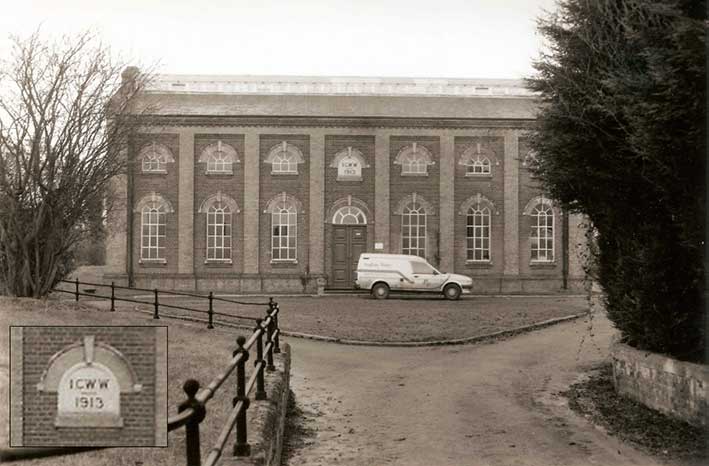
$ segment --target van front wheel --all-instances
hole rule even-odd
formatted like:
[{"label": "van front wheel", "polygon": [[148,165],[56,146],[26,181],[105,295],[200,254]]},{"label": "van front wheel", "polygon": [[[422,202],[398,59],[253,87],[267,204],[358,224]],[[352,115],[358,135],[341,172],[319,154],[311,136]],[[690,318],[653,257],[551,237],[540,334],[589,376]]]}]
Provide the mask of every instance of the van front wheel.
[{"label": "van front wheel", "polygon": [[454,284],[448,284],[450,285],[446,285],[443,291],[444,297],[449,300],[458,300],[461,294],[461,290],[459,286]]},{"label": "van front wheel", "polygon": [[384,283],[376,283],[372,289],[372,296],[377,299],[385,299],[388,297],[389,293],[389,287]]}]

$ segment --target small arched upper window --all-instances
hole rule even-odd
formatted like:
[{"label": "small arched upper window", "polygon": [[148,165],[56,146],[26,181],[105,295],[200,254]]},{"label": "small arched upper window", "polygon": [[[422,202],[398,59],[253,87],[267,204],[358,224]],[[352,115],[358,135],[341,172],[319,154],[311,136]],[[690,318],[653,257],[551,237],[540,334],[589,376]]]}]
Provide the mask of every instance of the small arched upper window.
[{"label": "small arched upper window", "polygon": [[435,164],[429,150],[424,146],[414,142],[414,143],[403,148],[396,157],[394,163],[401,165],[401,174],[404,176],[428,176],[428,166]]},{"label": "small arched upper window", "polygon": [[208,145],[202,152],[199,161],[201,163],[206,163],[206,174],[233,174],[233,165],[239,162],[238,154],[232,146],[219,140],[217,143]]},{"label": "small arched upper window", "polygon": [[138,157],[141,162],[142,173],[167,173],[167,164],[174,162],[174,158],[170,150],[163,144],[152,142],[152,143],[145,145],[141,150]]},{"label": "small arched upper window", "polygon": [[264,162],[272,165],[271,174],[298,174],[298,165],[305,162],[302,152],[296,146],[285,141],[271,148]]},{"label": "small arched upper window", "polygon": [[476,143],[475,145],[471,145],[461,156],[460,165],[465,166],[465,176],[488,176],[492,175],[492,165],[499,165],[499,162],[492,151],[485,147],[481,147],[481,143]]}]

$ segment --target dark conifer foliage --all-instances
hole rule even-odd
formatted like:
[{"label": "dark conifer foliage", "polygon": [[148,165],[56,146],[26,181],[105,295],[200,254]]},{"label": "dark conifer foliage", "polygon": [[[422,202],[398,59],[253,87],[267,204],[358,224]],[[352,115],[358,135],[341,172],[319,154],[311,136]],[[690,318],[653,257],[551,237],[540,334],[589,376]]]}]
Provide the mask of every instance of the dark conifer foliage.
[{"label": "dark conifer foliage", "polygon": [[705,323],[702,299],[704,287],[705,181],[706,159],[706,77],[705,62],[706,6],[704,1],[638,0],[562,0],[558,12],[539,20],[539,30],[548,42],[548,49],[535,64],[536,75],[527,81],[530,88],[540,93],[543,102],[532,143],[540,161],[535,171],[547,191],[567,209],[587,215],[596,231],[593,268],[605,292],[608,315],[628,343],[639,348],[671,354],[679,358],[697,360],[703,357]]}]

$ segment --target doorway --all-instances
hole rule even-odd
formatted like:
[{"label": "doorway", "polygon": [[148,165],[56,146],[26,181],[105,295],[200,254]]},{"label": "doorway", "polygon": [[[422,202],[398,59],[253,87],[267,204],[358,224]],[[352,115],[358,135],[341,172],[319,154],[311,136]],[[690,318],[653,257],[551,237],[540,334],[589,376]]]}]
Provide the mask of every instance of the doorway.
[{"label": "doorway", "polygon": [[367,241],[366,217],[360,209],[354,206],[345,206],[336,212],[333,217],[332,234],[332,261],[329,287],[336,289],[350,289],[354,288],[355,273],[360,254],[366,251]]}]

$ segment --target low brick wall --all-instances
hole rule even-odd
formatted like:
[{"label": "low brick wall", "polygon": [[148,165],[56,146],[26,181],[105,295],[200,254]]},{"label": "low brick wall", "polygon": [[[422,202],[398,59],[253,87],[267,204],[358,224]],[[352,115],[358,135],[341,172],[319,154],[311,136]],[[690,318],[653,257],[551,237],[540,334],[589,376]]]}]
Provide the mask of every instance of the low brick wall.
[{"label": "low brick wall", "polygon": [[709,385],[709,367],[680,361],[661,355],[644,351],[640,351],[619,342],[613,342],[611,349],[614,384],[617,392],[656,410],[685,421],[696,426],[708,426],[709,406],[707,402],[707,396]]},{"label": "low brick wall", "polygon": [[265,383],[268,400],[258,401],[252,401],[247,413],[248,425],[248,441],[251,446],[251,456],[239,458],[231,456],[231,446],[227,447],[219,464],[223,466],[280,466],[283,445],[285,421],[288,405],[289,396],[290,364],[291,357],[289,345],[281,342],[281,354],[274,354],[274,363],[277,371],[265,372]]}]

